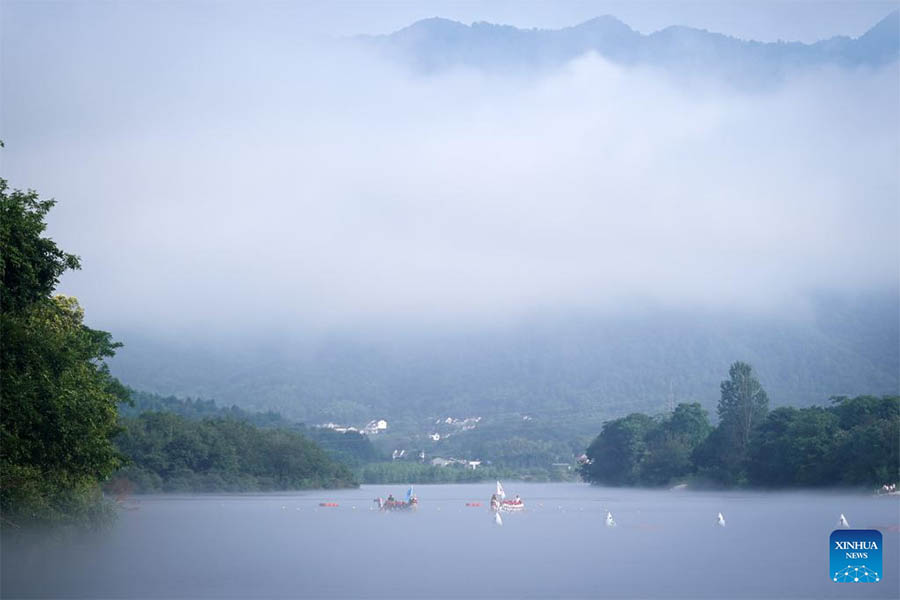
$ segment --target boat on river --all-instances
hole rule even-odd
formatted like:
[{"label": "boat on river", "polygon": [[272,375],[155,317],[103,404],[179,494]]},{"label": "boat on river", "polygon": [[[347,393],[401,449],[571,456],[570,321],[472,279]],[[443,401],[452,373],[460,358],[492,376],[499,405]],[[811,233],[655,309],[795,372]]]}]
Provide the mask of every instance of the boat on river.
[{"label": "boat on river", "polygon": [[377,497],[374,501],[378,506],[379,510],[384,512],[393,511],[415,511],[418,507],[418,500],[411,485],[406,494],[405,500],[401,500],[395,499],[393,495],[389,494],[387,498]]},{"label": "boat on river", "polygon": [[512,499],[507,499],[505,492],[500,481],[496,481],[496,492],[491,496],[490,506],[491,510],[497,512],[512,512],[524,510],[525,506],[524,501],[517,495]]}]

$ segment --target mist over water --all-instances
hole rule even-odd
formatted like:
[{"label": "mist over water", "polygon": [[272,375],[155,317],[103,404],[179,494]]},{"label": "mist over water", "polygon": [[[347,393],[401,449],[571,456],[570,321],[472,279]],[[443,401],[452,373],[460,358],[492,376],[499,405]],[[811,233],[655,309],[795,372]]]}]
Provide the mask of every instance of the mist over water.
[{"label": "mist over water", "polygon": [[[3,597],[92,597],[164,598],[187,597],[490,598],[660,597],[887,598],[898,597],[898,499],[826,493],[677,492],[598,488],[580,484],[532,484],[504,482],[508,494],[521,494],[528,506],[523,514],[505,514],[500,528],[486,508],[492,484],[415,486],[421,505],[416,514],[384,514],[371,510],[373,497],[404,493],[404,486],[365,486],[359,490],[235,496],[167,496],[135,498],[139,510],[123,511],[115,529],[67,543],[44,540],[27,544],[4,542],[2,568]],[[828,541],[842,512],[854,528],[878,528],[884,535],[884,580],[876,584],[833,584],[828,577]],[[617,526],[609,529],[604,524],[607,509],[613,513]],[[715,525],[718,511],[726,516],[726,528]],[[325,501],[339,503],[337,508],[318,508]],[[482,502],[482,507],[466,507],[465,502]]]}]

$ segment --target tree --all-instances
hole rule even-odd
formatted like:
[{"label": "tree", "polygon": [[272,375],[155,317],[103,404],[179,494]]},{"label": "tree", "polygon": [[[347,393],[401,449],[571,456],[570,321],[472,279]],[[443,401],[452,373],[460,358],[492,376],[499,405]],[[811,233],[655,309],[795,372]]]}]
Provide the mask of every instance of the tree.
[{"label": "tree", "polygon": [[0,337],[2,344],[0,351],[0,467],[2,482],[0,501],[4,524],[95,521],[105,513],[98,484],[123,463],[110,440],[117,430],[117,404],[127,399],[127,390],[111,376],[103,359],[111,357],[118,346],[108,333],[84,326],[83,312],[74,298],[51,295],[64,270],[80,268],[78,257],[61,251],[52,240],[43,236],[46,226],[44,220],[54,201],[41,201],[35,192],[8,191],[6,180],[0,179],[0,238],[2,254],[0,270]]},{"label": "tree", "polygon": [[116,439],[117,446],[131,458],[131,463],[116,476],[121,480],[129,480],[129,487],[142,492],[171,491],[238,491],[299,489],[313,487],[344,487],[356,485],[352,474],[347,467],[331,458],[320,447],[296,431],[259,428],[248,422],[227,418],[193,420],[168,412],[146,412],[135,418],[122,418],[123,431]]},{"label": "tree", "polygon": [[751,436],[754,430],[765,418],[768,411],[768,397],[749,364],[739,361],[732,364],[729,370],[729,378],[721,383],[721,395],[717,410],[720,422],[717,428],[697,450],[695,458],[700,469],[706,476],[724,483],[735,484],[745,479],[745,464]]},{"label": "tree", "polygon": [[647,455],[640,469],[642,483],[653,485],[666,485],[674,479],[686,476],[693,472],[694,466],[692,455],[695,449],[705,440],[712,428],[707,417],[707,413],[699,403],[681,403],[675,409],[672,415],[661,422],[659,426],[649,432],[646,439],[647,447]]},{"label": "tree", "polygon": [[720,419],[720,424],[730,430],[734,437],[734,442],[740,453],[748,447],[753,428],[759,424],[765,417],[768,410],[768,398],[760,383],[754,374],[750,365],[739,361],[732,364],[729,370],[729,379],[721,382],[721,396],[717,411]]},{"label": "tree", "polygon": [[656,422],[652,417],[639,413],[633,413],[625,417],[604,423],[601,432],[588,448],[586,452],[589,462],[582,467],[582,475],[588,482],[618,485],[631,485],[639,483],[640,467],[646,452],[645,438],[648,432],[656,426]]},{"label": "tree", "polygon": [[838,418],[834,413],[819,407],[800,409],[783,407],[772,411],[754,433],[748,453],[747,472],[749,482],[756,486],[772,487],[819,486],[834,484],[832,473],[841,467],[830,460],[838,430]]},{"label": "tree", "polygon": [[840,429],[833,441],[833,448],[828,462],[842,466],[833,483],[859,485],[863,484],[878,486],[900,480],[900,396],[861,396],[854,398],[838,397],[832,399],[833,405],[828,410],[838,416]]},{"label": "tree", "polygon": [[48,299],[58,283],[60,275],[68,269],[80,269],[80,262],[78,256],[61,251],[52,240],[42,236],[46,228],[45,217],[55,204],[54,200],[40,200],[36,191],[8,190],[7,180],[0,178],[0,246],[2,253],[0,264],[0,293],[3,314],[18,312]]}]

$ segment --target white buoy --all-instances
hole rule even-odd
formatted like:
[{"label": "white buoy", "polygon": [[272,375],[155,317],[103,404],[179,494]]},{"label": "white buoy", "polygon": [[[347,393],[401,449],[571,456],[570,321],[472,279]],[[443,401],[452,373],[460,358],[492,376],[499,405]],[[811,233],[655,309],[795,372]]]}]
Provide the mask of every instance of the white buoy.
[{"label": "white buoy", "polygon": [[841,513],[839,519],[839,524],[838,522],[839,527],[846,528],[850,528],[849,522],[847,520],[843,513]]},{"label": "white buoy", "polygon": [[495,522],[498,526],[502,526],[503,522],[499,512],[495,512]]},{"label": "white buoy", "polygon": [[722,527],[725,527],[725,520],[723,515],[720,511],[717,517],[717,524]]},{"label": "white buoy", "polygon": [[616,525],[615,521],[611,513],[611,512],[608,511],[606,517],[606,526],[609,527],[615,527]]}]

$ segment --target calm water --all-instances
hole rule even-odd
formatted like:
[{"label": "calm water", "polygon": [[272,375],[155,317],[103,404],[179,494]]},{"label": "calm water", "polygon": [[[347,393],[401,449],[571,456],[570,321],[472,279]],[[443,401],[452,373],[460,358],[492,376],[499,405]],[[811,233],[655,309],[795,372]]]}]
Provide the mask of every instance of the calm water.
[{"label": "calm water", "polygon": [[[842,494],[782,493],[775,494],[650,491],[591,487],[581,484],[524,484],[504,482],[507,493],[523,495],[528,507],[525,513],[505,515],[503,527],[497,527],[486,507],[492,488],[490,484],[415,486],[422,506],[416,514],[383,514],[370,510],[374,496],[405,493],[402,486],[368,486],[359,490],[262,495],[137,497],[137,510],[123,511],[115,530],[72,542],[33,542],[25,546],[4,540],[2,551],[2,597],[232,597],[399,598],[764,597],[900,597],[898,550],[899,500]],[[884,533],[884,579],[878,584],[834,584],[827,577],[828,538],[842,512],[854,528],[878,528]],[[612,529],[604,525],[605,510],[611,510],[618,524]],[[715,522],[720,510],[728,524],[722,529]],[[323,501],[339,502],[338,508],[318,508]],[[465,507],[471,501],[482,501],[482,508]]]}]

